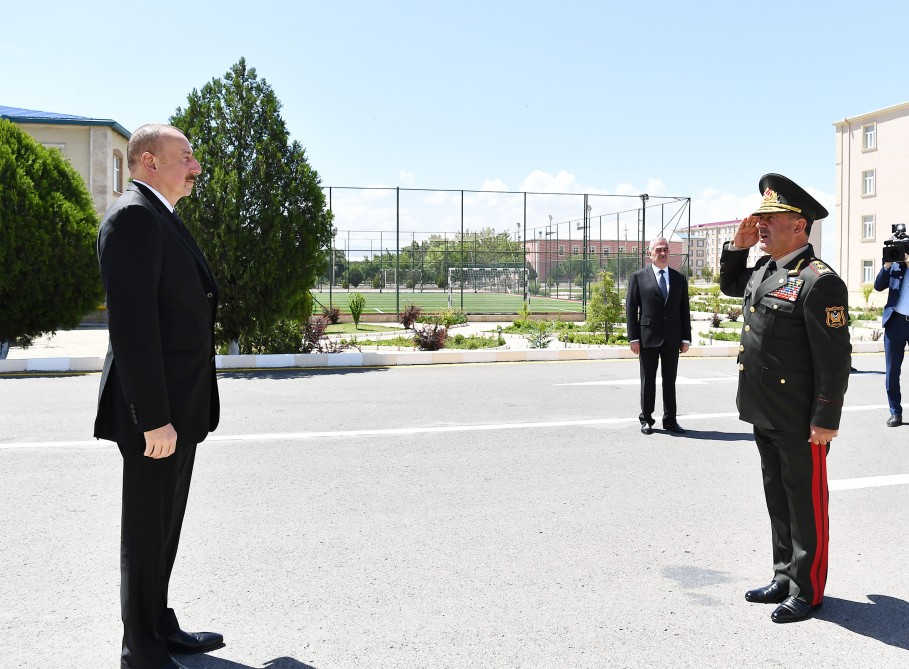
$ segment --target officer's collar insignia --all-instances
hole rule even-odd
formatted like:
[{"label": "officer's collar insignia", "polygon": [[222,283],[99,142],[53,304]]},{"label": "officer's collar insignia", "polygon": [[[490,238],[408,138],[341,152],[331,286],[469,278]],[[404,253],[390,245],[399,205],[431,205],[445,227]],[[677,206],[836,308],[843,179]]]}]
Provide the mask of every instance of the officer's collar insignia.
[{"label": "officer's collar insignia", "polygon": [[787,278],[786,284],[775,289],[769,292],[767,295],[790,302],[796,302],[805,282],[803,279],[793,278]]},{"label": "officer's collar insignia", "polygon": [[803,258],[798,261],[796,267],[788,271],[788,276],[797,276],[801,271],[802,264],[803,264],[805,259]]},{"label": "officer's collar insignia", "polygon": [[840,306],[836,307],[830,307],[826,308],[826,323],[829,328],[838,328],[846,325],[846,312],[845,307]]}]

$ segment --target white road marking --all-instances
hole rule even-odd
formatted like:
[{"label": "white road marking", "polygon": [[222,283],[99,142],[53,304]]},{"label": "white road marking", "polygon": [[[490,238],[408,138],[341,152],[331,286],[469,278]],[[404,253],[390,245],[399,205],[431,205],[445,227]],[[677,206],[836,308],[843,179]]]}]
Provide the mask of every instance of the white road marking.
[{"label": "white road marking", "polygon": [[[614,418],[465,425],[429,426],[402,428],[285,433],[268,433],[233,435],[212,435],[205,442],[243,442],[288,441],[376,436],[388,436],[490,431],[594,425],[613,425],[627,423],[637,425],[638,417],[628,418]],[[909,485],[909,474],[900,474],[829,481],[829,490],[838,491],[899,485]],[[83,440],[77,441],[0,443],[0,450],[40,448],[53,448],[106,449],[115,447],[115,443],[104,440]],[[737,412],[687,414],[679,417],[681,422],[720,418],[737,418]],[[887,405],[844,406],[844,412],[887,410]],[[717,378],[699,380],[705,382],[727,379]],[[584,384],[560,384],[565,385],[588,385]]]},{"label": "white road marking", "polygon": [[[695,379],[679,376],[676,380],[676,385],[705,385],[716,382],[725,381],[738,381],[738,375],[725,376],[710,378],[701,378]],[[610,380],[571,383],[567,383],[553,384],[559,386],[588,386],[611,385],[640,385],[640,378],[634,378],[632,379]],[[658,376],[656,380],[657,385],[662,385],[662,379]]]}]

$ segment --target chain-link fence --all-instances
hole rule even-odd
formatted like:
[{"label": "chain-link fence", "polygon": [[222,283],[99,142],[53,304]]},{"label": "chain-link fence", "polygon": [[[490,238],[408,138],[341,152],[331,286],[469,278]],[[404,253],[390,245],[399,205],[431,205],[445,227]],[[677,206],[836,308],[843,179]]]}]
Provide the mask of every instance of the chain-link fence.
[{"label": "chain-link fence", "polygon": [[611,272],[617,290],[623,289],[631,273],[645,266],[649,240],[660,235],[670,239],[672,266],[687,274],[690,251],[687,238],[679,238],[675,231],[690,226],[690,199],[686,197],[551,193],[370,187],[325,187],[326,195],[335,220],[330,262],[314,295],[319,305],[347,309],[348,293],[358,292],[366,297],[366,313],[398,314],[406,305],[415,304],[426,310],[459,309],[468,314],[518,314],[526,305],[531,313],[583,313],[599,272]]}]

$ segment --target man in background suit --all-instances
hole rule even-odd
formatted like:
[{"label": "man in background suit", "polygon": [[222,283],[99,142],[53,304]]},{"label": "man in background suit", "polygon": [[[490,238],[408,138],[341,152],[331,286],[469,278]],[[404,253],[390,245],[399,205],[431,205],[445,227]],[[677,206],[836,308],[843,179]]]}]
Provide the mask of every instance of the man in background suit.
[{"label": "man in background suit", "polygon": [[902,262],[884,262],[874,282],[874,289],[879,292],[889,288],[886,304],[883,311],[882,324],[884,331],[885,365],[885,384],[888,400],[890,415],[887,421],[887,426],[894,427],[902,424],[902,413],[900,379],[906,344],[909,343],[909,286],[902,290],[907,274],[906,269],[909,256]]},{"label": "man in background suit", "polygon": [[212,632],[188,633],[181,630],[174,611],[167,606],[169,581],[175,559],[188,495],[196,447],[219,423],[219,405],[214,358],[213,331],[218,298],[216,285],[205,259],[173,209],[178,200],[189,194],[201,169],[184,134],[169,125],[140,126],[128,142],[127,161],[133,183],[105,214],[98,235],[99,265],[107,296],[110,344],[103,368],[94,436],[118,442],[123,461],[121,540],[121,611],[124,629],[121,663],[122,668],[177,669],[182,666],[170,654],[203,652],[223,645],[223,636]]},{"label": "man in background suit", "polygon": [[662,367],[663,416],[662,421],[664,430],[682,435],[686,431],[678,424],[675,388],[679,354],[687,352],[691,339],[691,327],[687,280],[681,273],[669,267],[669,243],[665,238],[659,237],[651,241],[648,251],[653,265],[631,274],[626,301],[627,332],[631,350],[639,356],[641,385],[641,413],[639,417],[643,434],[650,435],[653,431],[657,368]]}]

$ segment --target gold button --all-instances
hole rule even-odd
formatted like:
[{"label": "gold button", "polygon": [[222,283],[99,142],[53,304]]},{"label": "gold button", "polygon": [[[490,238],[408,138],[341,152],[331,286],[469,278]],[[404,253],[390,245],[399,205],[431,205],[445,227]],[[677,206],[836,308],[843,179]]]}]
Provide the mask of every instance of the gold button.
[{"label": "gold button", "polygon": [[782,278],[780,278],[778,282],[780,284],[786,283],[784,282],[786,281]]},{"label": "gold button", "polygon": [[785,384],[786,382],[786,380],[785,379],[781,379],[780,382],[781,384]]},{"label": "gold button", "polygon": [[743,345],[740,345],[739,348],[740,352],[743,352],[745,350]]},{"label": "gold button", "polygon": [[774,304],[773,307],[773,309],[776,309],[774,310],[778,309],[778,305]]},{"label": "gold button", "polygon": [[740,363],[739,366],[740,371],[744,371],[744,364]]},{"label": "gold button", "polygon": [[750,330],[750,325],[745,325],[744,330],[747,332],[751,331]]},{"label": "gold button", "polygon": [[756,310],[754,306],[751,306],[749,310],[750,310],[751,313],[754,313]]}]

